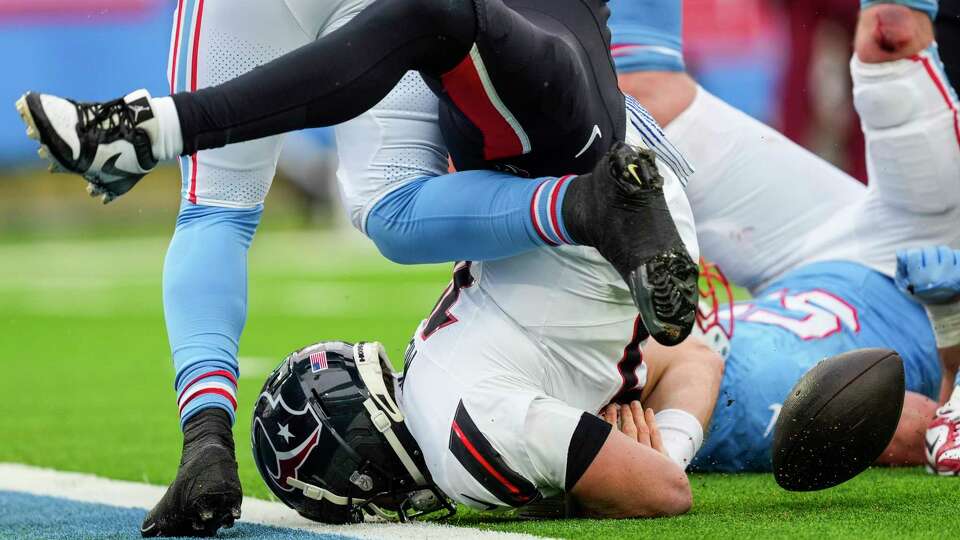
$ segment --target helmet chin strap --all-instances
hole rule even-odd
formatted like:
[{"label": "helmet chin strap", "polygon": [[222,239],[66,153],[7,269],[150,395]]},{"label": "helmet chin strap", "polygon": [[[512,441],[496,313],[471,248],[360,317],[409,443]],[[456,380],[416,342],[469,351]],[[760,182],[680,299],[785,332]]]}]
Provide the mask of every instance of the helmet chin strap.
[{"label": "helmet chin strap", "polygon": [[325,489],[306,483],[294,478],[288,478],[287,483],[289,486],[302,491],[305,497],[319,501],[329,501],[337,505],[344,506],[351,504],[361,505],[366,503],[368,499],[362,499],[350,498],[337,495]]},{"label": "helmet chin strap", "polygon": [[355,345],[355,355],[356,363],[360,376],[370,393],[370,398],[364,401],[364,406],[368,412],[373,424],[386,439],[414,481],[419,486],[424,486],[427,482],[424,476],[399,440],[392,428],[393,423],[400,423],[404,422],[404,416],[389,393],[384,382],[383,373],[382,359],[392,374],[388,357],[382,344],[375,342],[363,342]]}]

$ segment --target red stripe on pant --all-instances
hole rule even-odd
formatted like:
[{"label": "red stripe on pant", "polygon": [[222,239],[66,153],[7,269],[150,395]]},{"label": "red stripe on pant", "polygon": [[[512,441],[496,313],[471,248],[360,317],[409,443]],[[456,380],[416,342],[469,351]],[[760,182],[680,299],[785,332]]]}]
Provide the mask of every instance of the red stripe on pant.
[{"label": "red stripe on pant", "polygon": [[184,0],[179,0],[177,11],[177,18],[174,39],[173,52],[171,60],[170,87],[170,92],[175,94],[176,88],[176,83],[177,67],[179,59],[179,49],[182,27]]},{"label": "red stripe on pant", "polygon": [[464,445],[470,453],[484,468],[490,474],[513,494],[517,495],[521,495],[521,490],[498,472],[477,450],[460,428],[456,421],[454,421],[452,427],[457,437]]},{"label": "red stripe on pant", "polygon": [[484,87],[479,70],[483,67],[476,65],[471,54],[467,54],[461,63],[451,71],[441,76],[442,86],[455,105],[482,133],[485,159],[494,160],[522,155],[524,150],[522,141],[516,132],[496,107]]},{"label": "red stripe on pant", "polygon": [[958,119],[958,111],[950,96],[949,92],[941,79],[931,64],[929,56],[915,55],[911,57],[912,60],[921,62],[928,75],[932,80],[949,108],[953,113],[955,137],[957,137],[958,145],[960,145],[960,119]]},{"label": "red stripe on pant", "polygon": [[[200,39],[202,27],[202,22],[204,6],[204,0],[199,0],[197,7],[197,13],[194,32],[194,37],[192,49],[192,61],[190,87],[190,91],[193,92],[197,90],[197,80],[199,57]],[[188,200],[193,204],[197,203],[196,192],[198,161],[197,154],[190,155],[191,163],[191,171],[190,184],[188,192]]]}]

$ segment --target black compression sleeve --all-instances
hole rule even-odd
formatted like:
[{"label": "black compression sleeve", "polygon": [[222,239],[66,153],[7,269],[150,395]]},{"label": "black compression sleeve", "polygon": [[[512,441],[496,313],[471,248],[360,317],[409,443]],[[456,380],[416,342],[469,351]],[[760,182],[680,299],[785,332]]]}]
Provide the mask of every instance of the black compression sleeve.
[{"label": "black compression sleeve", "polygon": [[455,67],[469,51],[475,38],[477,19],[474,2],[461,0],[382,0],[374,3],[342,28],[319,40],[287,54],[224,84],[174,96],[184,142],[183,155],[206,149],[306,128],[334,125],[355,117],[371,108],[387,94],[407,71],[414,69],[436,77]]},{"label": "black compression sleeve", "polygon": [[595,459],[612,429],[611,425],[598,417],[584,411],[571,439],[568,451],[565,484],[565,491],[569,493]]}]

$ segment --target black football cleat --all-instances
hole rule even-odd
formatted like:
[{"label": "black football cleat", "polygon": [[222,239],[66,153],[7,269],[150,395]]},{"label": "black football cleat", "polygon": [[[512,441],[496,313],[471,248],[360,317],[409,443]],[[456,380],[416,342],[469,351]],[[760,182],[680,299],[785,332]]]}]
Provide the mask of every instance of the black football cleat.
[{"label": "black football cleat", "polygon": [[51,161],[50,172],[70,172],[81,175],[89,182],[88,190],[92,196],[102,196],[105,204],[129,190],[158,164],[152,152],[151,138],[159,135],[159,124],[150,103],[150,94],[145,90],[138,90],[120,99],[101,103],[81,103],[51,95],[29,92],[16,101],[16,108],[26,126],[27,136],[41,143],[40,157]]},{"label": "black football cleat", "polygon": [[141,536],[146,537],[213,537],[220,528],[230,528],[241,515],[242,490],[237,471],[237,466],[229,417],[223,410],[211,409],[200,412],[185,425],[183,456],[177,475],[162,498],[146,517],[141,526]]},{"label": "black football cleat", "polygon": [[620,274],[628,286],[646,329],[657,342],[669,346],[679,344],[689,335],[695,322],[699,268],[689,255],[676,228],[663,192],[663,179],[657,168],[654,153],[646,149],[638,150],[619,142],[600,160],[592,173],[578,177],[568,189],[563,208],[567,228],[578,243],[596,248]]}]

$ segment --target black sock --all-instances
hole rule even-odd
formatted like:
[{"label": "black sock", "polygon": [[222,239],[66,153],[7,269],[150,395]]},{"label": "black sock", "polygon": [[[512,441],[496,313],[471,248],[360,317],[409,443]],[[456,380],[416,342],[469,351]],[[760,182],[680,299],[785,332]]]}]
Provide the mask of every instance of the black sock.
[{"label": "black sock", "polygon": [[588,175],[581,175],[571,180],[566,192],[561,209],[564,225],[574,244],[582,245],[593,245],[593,241],[589,235],[588,217],[591,213],[591,209],[587,206],[592,199],[589,191],[591,188]]},{"label": "black sock", "polygon": [[211,408],[198,412],[184,425],[184,438],[182,463],[190,460],[194,454],[210,444],[216,444],[226,447],[234,453],[234,442],[232,432],[232,426],[229,415],[220,408]]}]

